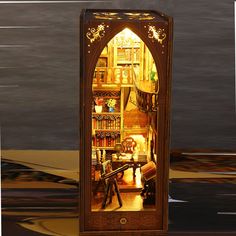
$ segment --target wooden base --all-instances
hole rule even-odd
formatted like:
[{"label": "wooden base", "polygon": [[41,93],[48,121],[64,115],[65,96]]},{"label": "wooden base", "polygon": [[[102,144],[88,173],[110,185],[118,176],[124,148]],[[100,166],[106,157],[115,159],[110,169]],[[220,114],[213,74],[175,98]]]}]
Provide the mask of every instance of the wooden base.
[{"label": "wooden base", "polygon": [[167,232],[166,231],[152,230],[138,230],[136,231],[123,231],[125,232],[119,231],[102,231],[100,232],[96,231],[80,232],[79,236],[93,236],[91,235],[100,236],[166,236],[167,234]]}]

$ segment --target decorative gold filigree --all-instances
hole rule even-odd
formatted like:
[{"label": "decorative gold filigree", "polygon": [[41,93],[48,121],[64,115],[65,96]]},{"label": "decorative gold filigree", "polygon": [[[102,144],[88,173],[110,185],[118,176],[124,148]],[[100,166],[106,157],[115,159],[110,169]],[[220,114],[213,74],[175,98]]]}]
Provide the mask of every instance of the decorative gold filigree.
[{"label": "decorative gold filigree", "polygon": [[156,17],[150,16],[146,16],[144,17],[140,17],[139,20],[152,20]]},{"label": "decorative gold filigree", "polygon": [[118,13],[112,12],[94,12],[93,15],[95,19],[106,20],[122,20],[126,19],[135,20],[151,20],[155,19],[155,16],[149,13],[131,12],[121,13],[123,12]]},{"label": "decorative gold filigree", "polygon": [[124,13],[124,15],[128,16],[128,19],[132,19],[143,20],[153,20],[155,17],[148,13]]},{"label": "decorative gold filigree", "polygon": [[86,36],[90,41],[90,43],[92,43],[96,40],[100,40],[101,38],[105,36],[105,24],[103,23],[101,24],[100,24],[96,27],[98,28],[88,28],[88,33],[87,31]]},{"label": "decorative gold filigree", "polygon": [[119,13],[105,12],[101,12],[97,13],[93,13],[93,14],[96,19],[109,20],[118,20],[123,19],[117,14]]},{"label": "decorative gold filigree", "polygon": [[164,29],[159,28],[157,31],[155,26],[153,26],[149,25],[148,28],[148,36],[150,39],[154,39],[158,41],[161,45],[164,39],[165,41],[166,35],[166,33],[164,33]]}]

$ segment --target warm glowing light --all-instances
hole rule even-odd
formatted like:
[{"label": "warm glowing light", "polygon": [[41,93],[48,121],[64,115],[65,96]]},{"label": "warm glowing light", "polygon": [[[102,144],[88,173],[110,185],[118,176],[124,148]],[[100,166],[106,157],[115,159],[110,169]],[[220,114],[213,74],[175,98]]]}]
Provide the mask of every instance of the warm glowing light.
[{"label": "warm glowing light", "polygon": [[120,33],[123,33],[125,38],[129,38],[135,41],[140,41],[140,38],[128,28],[126,28]]},{"label": "warm glowing light", "polygon": [[140,44],[141,40],[137,35],[128,28],[126,28],[123,30],[115,36],[115,41],[117,45],[121,47],[126,46],[138,46],[136,45]]},{"label": "warm glowing light", "polygon": [[135,149],[136,153],[139,154],[145,154],[146,152],[146,141],[144,137],[142,136],[144,135],[138,134],[134,134],[129,136],[131,137],[136,141],[137,145]]}]

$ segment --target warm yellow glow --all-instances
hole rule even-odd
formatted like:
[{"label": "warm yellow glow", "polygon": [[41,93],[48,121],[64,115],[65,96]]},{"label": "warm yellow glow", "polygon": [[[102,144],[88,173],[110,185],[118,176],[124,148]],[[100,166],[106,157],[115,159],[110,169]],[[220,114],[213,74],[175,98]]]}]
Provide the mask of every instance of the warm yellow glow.
[{"label": "warm yellow glow", "polygon": [[123,46],[136,46],[134,45],[141,42],[141,39],[133,32],[128,28],[126,28],[123,30],[115,36],[115,42],[117,45],[122,47]]},{"label": "warm yellow glow", "polygon": [[[121,34],[123,34],[125,38],[127,38],[131,39],[135,41],[140,41],[140,38],[128,28],[125,28],[122,32],[121,30]],[[118,33],[117,37],[119,35]]]},{"label": "warm yellow glow", "polygon": [[145,154],[146,152],[146,146],[145,137],[144,139],[143,135],[137,134],[133,135],[130,135],[130,137],[131,137],[136,141],[137,145],[135,149],[135,152],[138,154]]}]

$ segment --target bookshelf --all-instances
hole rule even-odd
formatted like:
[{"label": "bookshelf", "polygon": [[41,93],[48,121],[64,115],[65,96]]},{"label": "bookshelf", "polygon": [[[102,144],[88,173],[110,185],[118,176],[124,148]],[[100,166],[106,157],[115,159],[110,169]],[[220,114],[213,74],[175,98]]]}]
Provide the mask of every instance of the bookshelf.
[{"label": "bookshelf", "polygon": [[[130,70],[134,70],[138,76],[142,74],[143,72],[143,67],[144,49],[144,45],[142,41],[137,42],[133,41],[132,43],[127,43],[126,45],[124,41],[122,44],[116,43],[114,45],[113,57],[114,61],[113,62],[115,67],[126,68],[130,68]],[[128,76],[127,73],[124,73],[123,77]]]},{"label": "bookshelf", "polygon": [[[121,141],[122,134],[123,120],[123,112],[121,98],[122,94],[121,89],[115,91],[107,89],[103,90],[94,90],[93,93],[94,101],[96,97],[103,98],[102,112],[96,113],[94,107],[92,114],[92,142],[93,148],[100,148],[108,150],[110,149],[114,149],[115,145]],[[109,99],[114,99],[116,102],[115,107],[113,112],[109,112],[108,106],[106,104]]]}]

